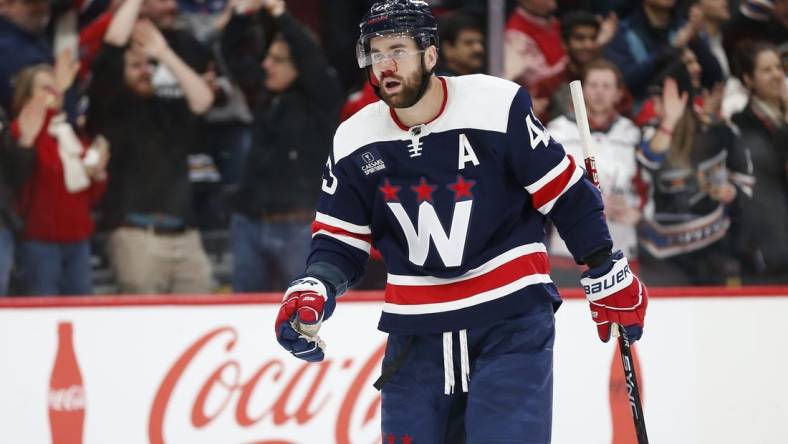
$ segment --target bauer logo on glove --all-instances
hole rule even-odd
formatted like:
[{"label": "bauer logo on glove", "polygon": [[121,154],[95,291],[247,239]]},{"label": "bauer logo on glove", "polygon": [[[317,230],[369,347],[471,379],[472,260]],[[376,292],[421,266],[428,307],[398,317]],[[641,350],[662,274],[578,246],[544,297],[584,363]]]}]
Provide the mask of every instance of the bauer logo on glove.
[{"label": "bauer logo on glove", "polygon": [[596,300],[610,295],[630,285],[633,279],[633,275],[625,258],[622,260],[616,261],[613,268],[610,273],[605,274],[602,278],[596,280],[584,279],[585,282],[581,281],[586,297],[590,300]]},{"label": "bauer logo on glove", "polygon": [[647,305],[647,289],[630,269],[627,260],[621,251],[616,251],[602,264],[583,273],[580,283],[583,288],[589,302],[592,318],[597,325],[598,335],[603,342],[607,342],[610,338],[612,332],[618,332],[613,328],[615,323],[621,325],[626,329],[628,339],[633,342],[640,339],[643,331],[645,313]]}]

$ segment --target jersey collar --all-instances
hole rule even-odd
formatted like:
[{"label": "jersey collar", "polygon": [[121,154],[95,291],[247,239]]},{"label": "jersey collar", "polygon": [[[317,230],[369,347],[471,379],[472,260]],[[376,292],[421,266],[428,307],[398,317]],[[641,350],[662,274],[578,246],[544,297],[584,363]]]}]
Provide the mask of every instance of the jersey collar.
[{"label": "jersey collar", "polygon": [[[440,109],[437,115],[427,122],[423,124],[425,125],[431,123],[440,117],[443,113],[446,107],[448,96],[448,91],[445,78],[439,76],[438,78],[441,82],[441,85],[444,93],[443,98]],[[390,115],[395,123],[401,130],[409,132],[410,128],[402,123],[397,116],[395,111],[393,107],[389,107]]]}]

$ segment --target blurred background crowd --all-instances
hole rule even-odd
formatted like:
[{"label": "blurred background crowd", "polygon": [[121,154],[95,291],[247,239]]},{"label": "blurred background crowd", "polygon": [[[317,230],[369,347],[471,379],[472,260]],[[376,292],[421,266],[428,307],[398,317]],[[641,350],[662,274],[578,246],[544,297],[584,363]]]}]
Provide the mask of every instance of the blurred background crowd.
[{"label": "blurred background crowd", "polygon": [[[252,292],[278,290],[303,270],[323,168],[337,124],[376,99],[355,59],[357,24],[371,2],[355,0],[0,0],[0,295]],[[440,21],[440,76],[486,73],[506,78],[525,86],[548,133],[578,158],[582,156],[567,82],[582,79],[610,227],[616,247],[624,250],[649,285],[735,285],[788,283],[788,0],[429,0]],[[547,232],[554,276],[559,285],[574,286],[580,270],[557,235]],[[387,273],[374,253],[362,288],[382,288]]]}]

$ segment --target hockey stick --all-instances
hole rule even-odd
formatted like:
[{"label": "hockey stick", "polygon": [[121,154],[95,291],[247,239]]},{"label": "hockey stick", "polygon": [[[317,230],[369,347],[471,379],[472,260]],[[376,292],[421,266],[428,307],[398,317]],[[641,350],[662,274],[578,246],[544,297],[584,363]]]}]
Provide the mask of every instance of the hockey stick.
[{"label": "hockey stick", "polygon": [[[631,344],[623,326],[618,325],[619,339],[619,344],[630,406],[637,436],[638,444],[648,444],[648,440],[640,395],[631,348]],[[586,170],[595,186],[599,187],[598,174],[593,153],[593,141],[591,134],[580,80],[570,81],[570,90],[575,113],[575,117],[579,132]]]}]

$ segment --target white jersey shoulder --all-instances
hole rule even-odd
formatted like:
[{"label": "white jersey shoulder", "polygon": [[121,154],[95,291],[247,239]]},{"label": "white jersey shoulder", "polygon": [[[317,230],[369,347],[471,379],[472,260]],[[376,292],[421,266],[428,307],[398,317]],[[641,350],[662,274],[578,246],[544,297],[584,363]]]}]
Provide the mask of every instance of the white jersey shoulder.
[{"label": "white jersey shoulder", "polygon": [[[446,83],[448,96],[446,106],[442,114],[432,122],[428,123],[429,133],[435,133],[457,129],[475,129],[502,132],[506,132],[511,104],[520,87],[515,83],[495,77],[481,74],[454,77],[443,77]],[[340,125],[335,134],[333,151],[335,164],[358,149],[373,143],[395,140],[405,140],[409,138],[409,133],[398,127],[391,117],[389,107],[382,101],[378,101],[363,108]]]},{"label": "white jersey shoulder", "polygon": [[338,163],[341,159],[351,154],[360,148],[372,143],[393,140],[399,140],[405,138],[407,134],[398,128],[389,114],[389,107],[380,100],[366,106],[339,125],[334,137],[333,148],[334,162]]},{"label": "white jersey shoulder", "polygon": [[448,93],[447,105],[443,116],[435,121],[432,132],[439,132],[465,128],[501,132],[506,132],[508,123],[510,109],[514,98],[520,88],[518,84],[504,79],[482,74],[476,74],[454,77],[445,77]]}]

